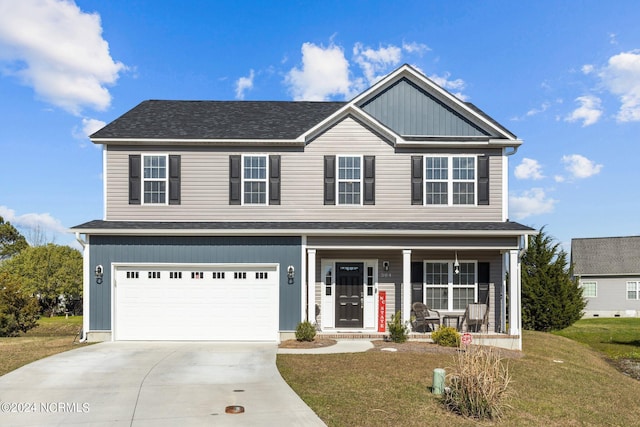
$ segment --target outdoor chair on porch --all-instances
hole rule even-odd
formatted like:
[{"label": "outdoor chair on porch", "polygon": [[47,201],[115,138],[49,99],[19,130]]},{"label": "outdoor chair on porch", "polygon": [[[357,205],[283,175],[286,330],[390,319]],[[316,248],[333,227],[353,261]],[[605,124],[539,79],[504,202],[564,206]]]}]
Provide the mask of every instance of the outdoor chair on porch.
[{"label": "outdoor chair on porch", "polygon": [[428,332],[433,331],[436,329],[435,325],[441,325],[441,318],[440,313],[436,310],[429,309],[423,302],[414,302],[412,305],[412,311],[414,318],[412,322],[412,329],[416,332]]},{"label": "outdoor chair on porch", "polygon": [[483,327],[488,334],[488,315],[489,313],[488,304],[482,303],[472,303],[468,304],[463,317],[463,324],[465,324],[467,332],[482,332]]}]

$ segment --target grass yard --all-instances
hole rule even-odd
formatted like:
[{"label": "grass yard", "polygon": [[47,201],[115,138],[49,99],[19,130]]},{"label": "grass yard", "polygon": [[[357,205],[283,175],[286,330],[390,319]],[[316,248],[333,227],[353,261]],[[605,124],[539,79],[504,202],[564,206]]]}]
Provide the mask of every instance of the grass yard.
[{"label": "grass yard", "polygon": [[329,426],[383,426],[392,425],[413,426],[436,425],[472,426],[483,425],[530,426],[640,426],[640,410],[637,405],[640,394],[640,382],[623,375],[607,362],[599,352],[567,338],[552,334],[524,331],[524,357],[505,359],[512,375],[512,398],[502,420],[498,422],[480,422],[463,418],[449,413],[442,406],[439,398],[431,394],[428,388],[432,385],[433,369],[453,366],[452,355],[409,352],[373,352],[337,355],[278,355],[277,361],[281,374],[292,387]]},{"label": "grass yard", "polygon": [[632,359],[640,361],[640,318],[590,318],[580,320],[573,325],[563,330],[554,333],[583,343],[605,354],[614,360],[621,359]]},{"label": "grass yard", "polygon": [[67,319],[63,317],[43,317],[38,322],[39,326],[18,337],[6,338],[0,338],[0,376],[36,360],[58,353],[76,348],[80,345],[77,340],[77,335],[82,326],[82,316],[72,316]]}]

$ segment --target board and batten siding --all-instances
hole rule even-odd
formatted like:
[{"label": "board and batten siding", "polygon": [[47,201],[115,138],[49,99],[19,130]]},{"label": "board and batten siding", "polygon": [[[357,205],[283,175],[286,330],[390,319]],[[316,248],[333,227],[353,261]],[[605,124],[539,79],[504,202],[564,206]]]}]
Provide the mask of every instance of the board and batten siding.
[{"label": "board and batten siding", "polygon": [[287,276],[287,267],[292,264],[297,272],[302,272],[301,237],[257,237],[163,236],[105,236],[93,235],[89,237],[90,251],[90,265],[89,271],[93,272],[98,264],[104,267],[103,283],[96,283],[92,274],[89,292],[90,296],[89,325],[91,331],[102,330],[111,330],[111,303],[112,263],[126,264],[131,263],[196,264],[239,264],[243,263],[276,264],[280,265],[279,294],[279,324],[282,331],[293,331],[301,320],[301,274],[295,274],[294,283],[289,283]]},{"label": "board and batten siding", "polygon": [[[259,147],[236,150],[226,147],[185,147],[181,146],[153,147],[107,146],[106,207],[106,220],[187,221],[250,221],[258,219],[265,221],[339,221],[347,218],[365,221],[502,221],[503,166],[501,149],[452,149],[397,151],[392,145],[351,118],[346,118],[309,143],[303,148],[266,149]],[[429,153],[490,155],[490,204],[481,206],[420,206],[411,204],[411,156]],[[130,205],[128,201],[128,155],[133,154],[150,154],[155,153],[181,155],[181,200],[179,205]],[[281,205],[229,205],[229,154],[279,154],[281,158]],[[375,155],[375,205],[357,206],[323,205],[324,155]]]}]

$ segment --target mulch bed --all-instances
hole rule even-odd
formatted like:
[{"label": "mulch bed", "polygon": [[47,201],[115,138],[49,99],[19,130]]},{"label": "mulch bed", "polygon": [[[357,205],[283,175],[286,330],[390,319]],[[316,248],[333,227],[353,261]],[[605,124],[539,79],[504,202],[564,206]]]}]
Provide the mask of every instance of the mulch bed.
[{"label": "mulch bed", "polygon": [[279,348],[298,349],[310,349],[326,347],[336,344],[336,340],[332,339],[313,339],[315,340],[310,342],[304,341],[298,341],[293,339],[291,340],[287,340],[280,343]]}]

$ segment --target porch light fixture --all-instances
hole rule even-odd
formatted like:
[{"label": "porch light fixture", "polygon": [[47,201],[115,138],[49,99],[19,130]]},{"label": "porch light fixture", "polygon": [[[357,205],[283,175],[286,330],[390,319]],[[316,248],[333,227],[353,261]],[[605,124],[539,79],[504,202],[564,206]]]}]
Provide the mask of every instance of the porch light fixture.
[{"label": "porch light fixture", "polygon": [[289,284],[293,284],[294,279],[295,275],[295,270],[293,265],[289,265],[287,268],[287,272],[288,282]]},{"label": "porch light fixture", "polygon": [[459,274],[460,270],[460,266],[457,255],[457,250],[455,253],[454,270],[454,272],[455,274]]},{"label": "porch light fixture", "polygon": [[103,266],[101,265],[97,265],[95,268],[95,272],[96,282],[97,284],[101,284],[102,283],[103,273]]}]

